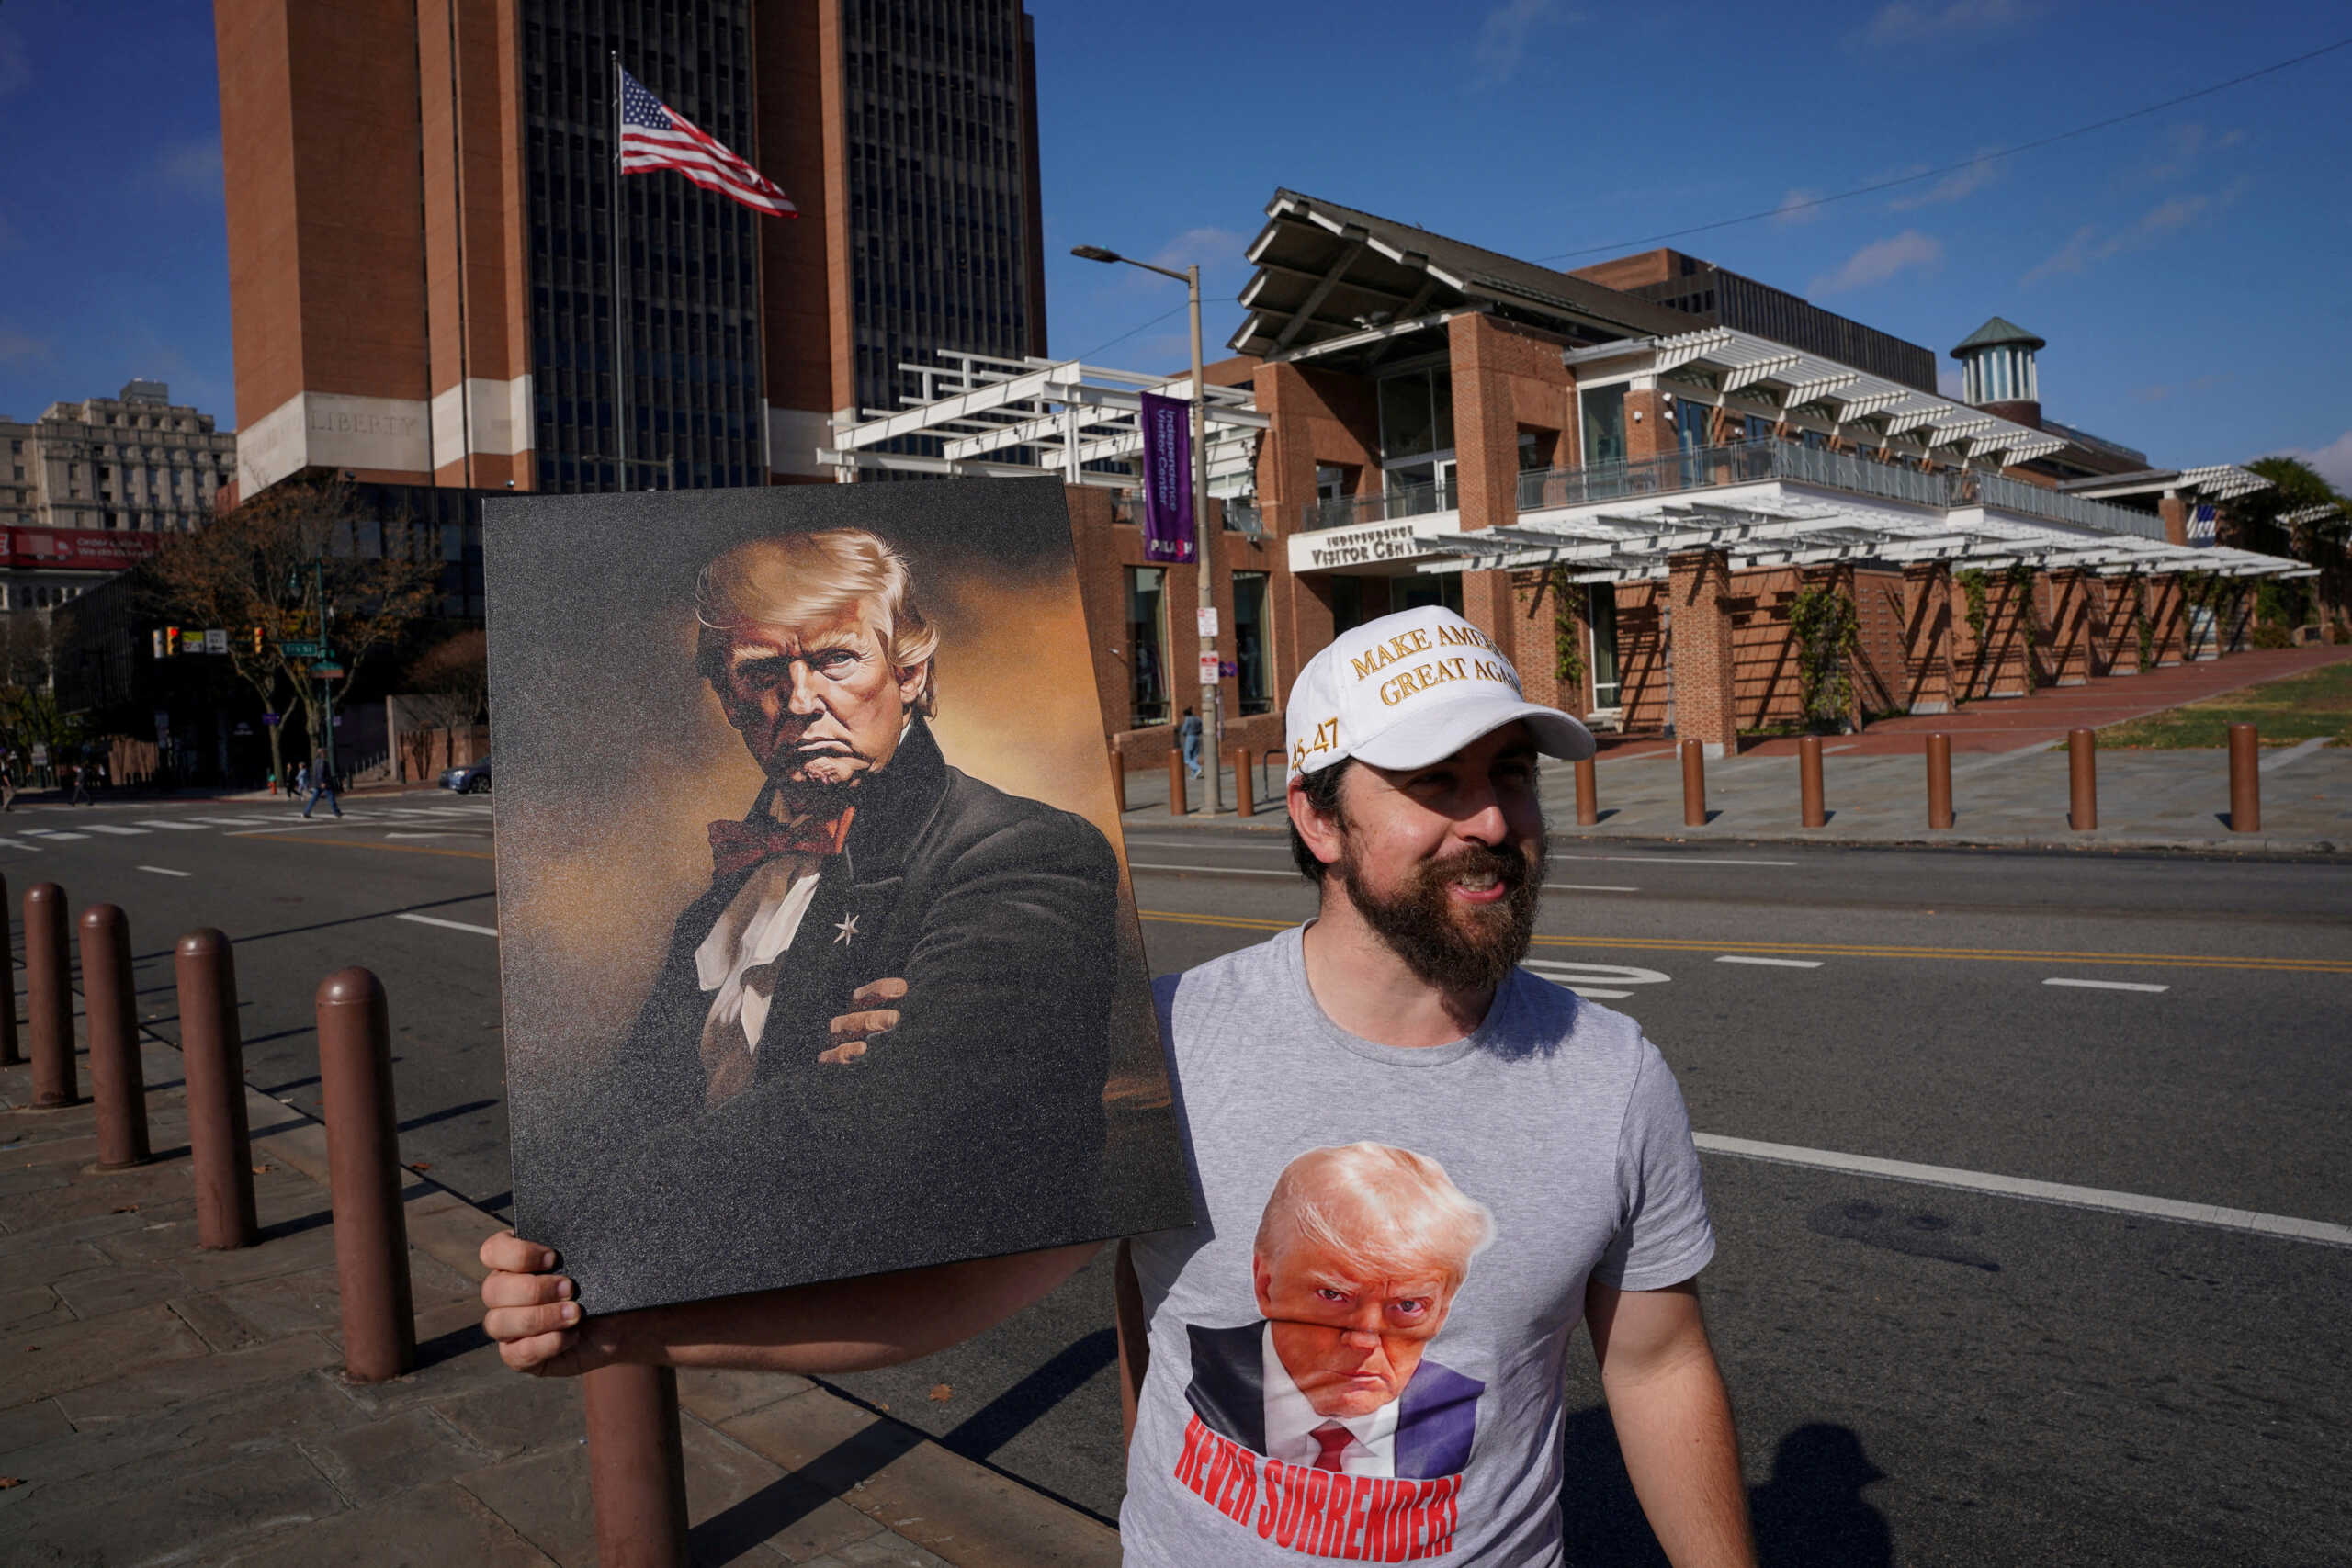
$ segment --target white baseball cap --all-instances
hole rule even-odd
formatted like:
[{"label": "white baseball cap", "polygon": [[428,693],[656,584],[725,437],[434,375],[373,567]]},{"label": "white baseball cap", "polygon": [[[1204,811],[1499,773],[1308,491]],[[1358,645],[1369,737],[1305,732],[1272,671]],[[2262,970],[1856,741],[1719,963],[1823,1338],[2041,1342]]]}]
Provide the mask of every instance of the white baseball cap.
[{"label": "white baseball cap", "polygon": [[1587,727],[1566,713],[1524,700],[1517,671],[1480,629],[1450,610],[1433,604],[1378,618],[1342,634],[1307,662],[1292,687],[1285,716],[1290,774],[1316,772],[1351,757],[1382,768],[1418,768],[1439,761],[1491,731],[1515,721],[1526,721],[1540,752],[1571,761],[1592,757],[1596,744]]}]

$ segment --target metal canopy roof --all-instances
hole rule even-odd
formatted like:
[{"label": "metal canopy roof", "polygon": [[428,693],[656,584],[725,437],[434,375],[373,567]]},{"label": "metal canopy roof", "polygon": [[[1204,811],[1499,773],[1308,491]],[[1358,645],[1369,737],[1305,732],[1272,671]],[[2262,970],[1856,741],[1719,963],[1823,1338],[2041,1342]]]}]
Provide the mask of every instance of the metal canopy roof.
[{"label": "metal canopy roof", "polygon": [[2230,465],[2210,465],[2183,469],[2147,468],[2126,473],[2092,476],[2061,482],[2060,490],[2096,498],[2182,492],[2206,502],[2218,502],[2271,487],[2271,481],[2245,468]]},{"label": "metal canopy roof", "polygon": [[1265,209],[1269,220],[1246,253],[1258,270],[1239,297],[1248,312],[1228,344],[1232,350],[1279,362],[1368,327],[1396,322],[1432,324],[1435,314],[1469,305],[1486,308],[1576,337],[1676,332],[1693,321],[1680,311],[1565,273],[1288,189],[1278,189]]},{"label": "metal canopy roof", "polygon": [[2061,450],[2065,439],[1757,335],[1723,326],[1573,351],[1566,356],[1573,364],[1593,364],[1649,352],[1658,379],[1682,395],[1738,412],[1819,425],[1838,437],[1961,464],[1995,458],[2005,467]]},{"label": "metal canopy roof", "polygon": [[1670,552],[1704,547],[1726,550],[1734,570],[1854,561],[1905,562],[1935,559],[1989,570],[2021,563],[2052,570],[2080,569],[2112,576],[2144,570],[2211,572],[2228,577],[2313,576],[2317,570],[2295,560],[2233,548],[2180,547],[2135,536],[2018,521],[1973,508],[1902,513],[1792,499],[1758,499],[1730,504],[1690,502],[1616,505],[1564,518],[1528,517],[1514,525],[1471,532],[1417,535],[1414,544],[1441,558],[1419,563],[1422,573],[1566,567],[1574,582],[1608,582],[1663,578]]},{"label": "metal canopy roof", "polygon": [[[939,365],[899,367],[922,378],[922,391],[896,412],[869,411],[860,423],[835,425],[833,446],[816,454],[846,479],[858,468],[1001,478],[1057,473],[1071,483],[1130,490],[1141,483],[1138,473],[1089,468],[1103,462],[1125,463],[1140,457],[1139,409],[1145,392],[1190,400],[1191,377],[1157,377],[1066,361],[1022,360],[945,351]],[[1250,389],[1207,385],[1204,415],[1211,484],[1226,477],[1254,473],[1258,439],[1272,422],[1257,411]],[[918,455],[883,449],[910,437],[934,438],[939,455]]]}]

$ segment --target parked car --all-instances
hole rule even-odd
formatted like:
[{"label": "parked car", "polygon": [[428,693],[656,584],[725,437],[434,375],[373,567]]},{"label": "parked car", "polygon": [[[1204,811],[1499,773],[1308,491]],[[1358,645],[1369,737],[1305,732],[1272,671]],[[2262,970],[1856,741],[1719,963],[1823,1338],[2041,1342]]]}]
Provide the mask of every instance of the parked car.
[{"label": "parked car", "polygon": [[492,759],[486,756],[469,763],[447,769],[439,775],[438,787],[463,794],[489,793],[492,790]]}]

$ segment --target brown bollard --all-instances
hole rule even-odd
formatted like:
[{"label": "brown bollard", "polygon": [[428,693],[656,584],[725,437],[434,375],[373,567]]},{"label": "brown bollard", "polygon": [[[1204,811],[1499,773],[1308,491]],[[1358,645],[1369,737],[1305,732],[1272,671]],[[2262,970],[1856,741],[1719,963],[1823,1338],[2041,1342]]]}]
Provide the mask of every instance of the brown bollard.
[{"label": "brown bollard", "polygon": [[1705,798],[1703,747],[1700,741],[1685,740],[1680,746],[1685,825],[1691,827],[1704,827],[1707,819]]},{"label": "brown bollard", "polygon": [[1927,741],[1927,776],[1928,825],[1930,829],[1949,829],[1954,823],[1951,758],[1951,739],[1948,734],[1935,733],[1928,736]]},{"label": "brown bollard", "polygon": [[27,891],[24,903],[28,1019],[36,1108],[65,1107],[81,1102],[74,1062],[65,893],[57,884],[41,882]]},{"label": "brown bollard", "polygon": [[127,919],[119,907],[102,903],[85,910],[79,923],[87,1045],[96,1109],[99,1169],[120,1169],[145,1163],[151,1156],[139,1044]]},{"label": "brown bollard", "polygon": [[[0,1066],[19,1065],[24,1059],[20,1051],[16,1013],[15,965],[8,954],[8,943],[0,940]],[[7,889],[5,876],[0,876],[0,912],[7,909]],[[0,929],[0,937],[6,937],[5,929]]]},{"label": "brown bollard", "polygon": [[2098,826],[2096,791],[2096,744],[2094,733],[2090,729],[2078,728],[2070,730],[2068,735],[2070,795],[2069,823],[2072,829],[2078,831],[2094,830]]},{"label": "brown bollard", "polygon": [[1168,766],[1170,799],[1169,804],[1170,814],[1183,816],[1188,809],[1186,799],[1186,781],[1187,772],[1180,751],[1170,751]]},{"label": "brown bollard", "polygon": [[583,1386],[592,1492],[599,1562],[605,1568],[685,1568],[687,1520],[676,1376],[673,1370],[623,1363],[600,1368],[584,1375]]},{"label": "brown bollard", "polygon": [[1587,757],[1576,761],[1573,765],[1577,807],[1577,821],[1579,826],[1595,826],[1600,821],[1597,794],[1597,769],[1594,758]]},{"label": "brown bollard", "polygon": [[1801,825],[1808,829],[1826,826],[1826,818],[1823,779],[1822,745],[1819,737],[1806,736],[1799,739],[1798,747],[1800,766]]},{"label": "brown bollard", "polygon": [[232,1249],[254,1245],[257,1228],[232,953],[229,938],[208,927],[187,934],[176,944],[175,963],[188,1123],[200,1248]]},{"label": "brown bollard", "polygon": [[2260,812],[2258,751],[2259,748],[2257,727],[2250,723],[2232,723],[2228,728],[2231,829],[2234,832],[2251,832],[2260,830]]},{"label": "brown bollard", "polygon": [[354,1382],[381,1382],[412,1371],[414,1358],[414,1325],[400,1179],[386,1000],[380,982],[366,968],[351,967],[329,976],[317,989],[316,1016],[346,1376]]},{"label": "brown bollard", "polygon": [[1231,751],[1236,776],[1235,810],[1238,817],[1254,816],[1253,784],[1250,768],[1250,758],[1248,747],[1237,747]]}]

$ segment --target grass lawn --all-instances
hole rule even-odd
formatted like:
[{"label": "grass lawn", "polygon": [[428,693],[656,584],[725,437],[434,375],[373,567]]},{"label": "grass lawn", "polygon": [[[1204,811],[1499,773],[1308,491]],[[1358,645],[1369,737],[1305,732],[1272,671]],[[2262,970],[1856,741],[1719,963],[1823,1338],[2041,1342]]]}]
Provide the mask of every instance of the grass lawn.
[{"label": "grass lawn", "polygon": [[2352,660],[2346,660],[2099,730],[2098,742],[2102,748],[2218,748],[2227,745],[2227,725],[2244,721],[2256,725],[2263,744],[2288,744],[2317,737],[2330,737],[2334,745],[2352,746]]}]

